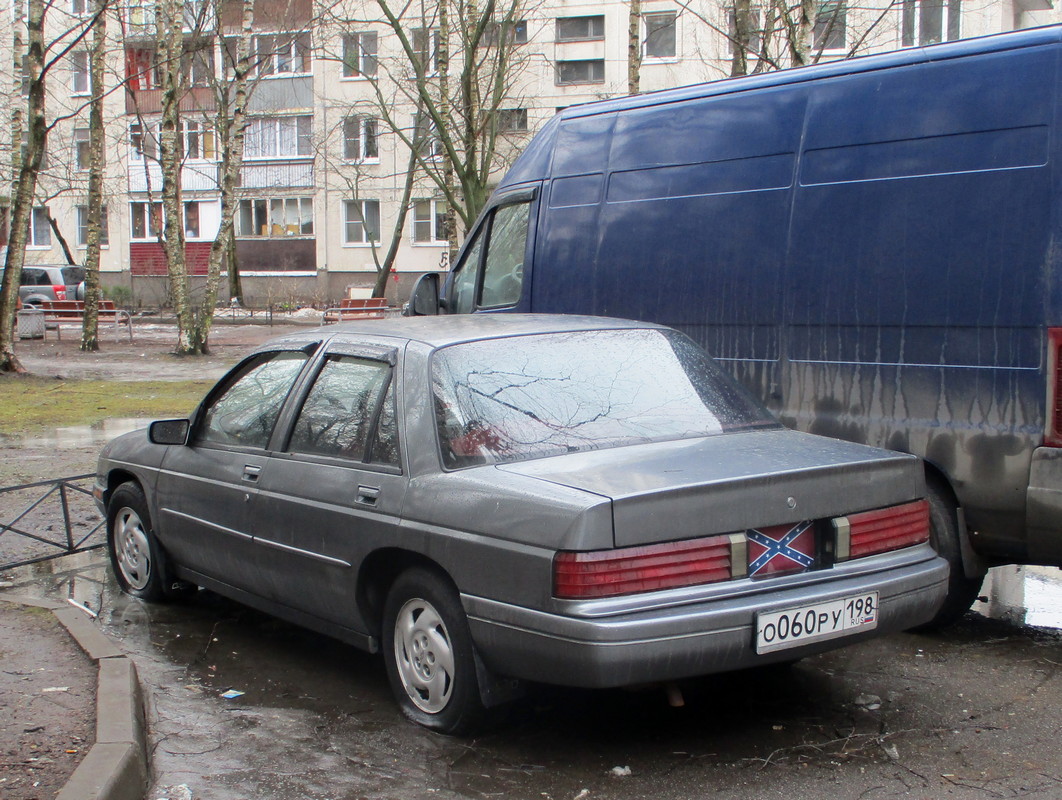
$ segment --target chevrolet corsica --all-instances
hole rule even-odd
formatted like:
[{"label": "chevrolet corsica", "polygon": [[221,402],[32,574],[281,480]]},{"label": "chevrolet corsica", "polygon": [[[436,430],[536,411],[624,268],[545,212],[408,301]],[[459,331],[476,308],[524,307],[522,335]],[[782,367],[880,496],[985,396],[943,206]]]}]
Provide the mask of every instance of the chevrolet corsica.
[{"label": "chevrolet corsica", "polygon": [[110,442],[101,453],[95,492],[107,518],[111,563],[123,590],[153,601],[199,586],[383,655],[395,697],[407,717],[438,732],[463,733],[527,681],[597,688],[666,681],[796,658],[929,621],[944,596],[948,567],[929,544],[930,518],[921,463],[914,457],[790,431],[742,391],[690,339],[666,327],[585,317],[483,315],[355,322],[279,338],[259,348],[219,382],[189,419],[161,421]]}]

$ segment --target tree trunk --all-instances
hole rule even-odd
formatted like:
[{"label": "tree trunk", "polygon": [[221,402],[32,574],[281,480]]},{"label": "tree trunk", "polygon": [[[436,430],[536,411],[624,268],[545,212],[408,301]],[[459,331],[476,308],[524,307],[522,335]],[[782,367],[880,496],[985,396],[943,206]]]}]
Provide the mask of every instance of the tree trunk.
[{"label": "tree trunk", "polygon": [[185,242],[181,182],[182,150],[179,107],[182,91],[181,63],[183,50],[183,4],[177,0],[161,0],[156,6],[158,68],[161,92],[161,124],[159,148],[162,179],[163,231],[162,242],[178,330],[177,355],[200,354],[199,344],[194,337],[195,322],[191,305],[189,279],[185,257]]},{"label": "tree trunk", "polygon": [[92,352],[99,350],[98,324],[98,310],[101,291],[99,270],[103,206],[102,186],[105,166],[105,131],[103,119],[103,100],[105,88],[106,46],[106,19],[105,6],[108,0],[95,0],[95,13],[96,19],[90,56],[90,74],[92,94],[89,118],[89,179],[87,205],[87,236],[85,265],[85,307],[80,350]]},{"label": "tree trunk", "polygon": [[[254,22],[253,0],[243,0],[241,32],[237,42],[237,61],[234,71],[233,86],[233,102],[231,115],[223,102],[219,102],[215,122],[222,145],[222,159],[220,167],[221,215],[219,231],[211,247],[205,293],[192,333],[193,351],[201,353],[208,353],[208,343],[218,291],[222,266],[228,261],[230,273],[228,286],[233,287],[233,275],[236,271],[234,221],[237,199],[236,195],[243,158],[250,63],[250,45]],[[230,297],[238,297],[238,293],[232,293]],[[220,6],[218,12],[220,29]],[[235,278],[238,287],[238,273]]]},{"label": "tree trunk", "polygon": [[640,38],[642,13],[641,8],[641,0],[630,0],[628,35],[628,93],[632,95],[640,93],[640,73],[642,61],[642,54]]},{"label": "tree trunk", "polygon": [[732,49],[731,70],[731,77],[743,76],[748,74],[748,57],[752,39],[752,17],[751,0],[734,0],[733,12],[734,16],[734,24],[731,42]]},{"label": "tree trunk", "polygon": [[16,304],[21,273],[24,261],[37,178],[46,145],[48,130],[45,117],[44,28],[46,7],[44,0],[28,0],[27,9],[29,95],[27,105],[28,130],[26,156],[21,162],[18,179],[12,206],[10,235],[2,282],[0,286],[0,372],[25,372],[24,368],[14,352],[14,325]]}]

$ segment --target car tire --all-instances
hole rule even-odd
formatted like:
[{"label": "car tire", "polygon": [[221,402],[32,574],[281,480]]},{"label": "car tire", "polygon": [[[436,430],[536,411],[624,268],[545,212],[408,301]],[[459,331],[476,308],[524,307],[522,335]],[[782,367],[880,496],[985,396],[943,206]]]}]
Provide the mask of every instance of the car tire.
[{"label": "car tire", "polygon": [[946,627],[958,621],[970,608],[979,595],[984,578],[984,574],[971,577],[966,576],[961,552],[960,535],[958,524],[957,506],[946,487],[932,479],[927,482],[927,496],[930,506],[931,543],[938,554],[948,561],[950,568],[947,596],[936,615],[926,623],[913,629],[917,631],[931,631]]},{"label": "car tire", "polygon": [[404,715],[412,721],[437,732],[453,735],[466,734],[481,723],[484,713],[478,682],[474,649],[466,616],[451,582],[439,573],[417,566],[400,574],[388,592],[383,615],[383,647],[387,673],[394,696]]},{"label": "car tire", "polygon": [[112,568],[121,589],[132,596],[148,601],[157,602],[167,599],[170,595],[167,589],[169,582],[163,552],[153,532],[145,496],[139,485],[130,482],[121,485],[113,493],[108,503],[107,526],[108,533],[107,540]]}]

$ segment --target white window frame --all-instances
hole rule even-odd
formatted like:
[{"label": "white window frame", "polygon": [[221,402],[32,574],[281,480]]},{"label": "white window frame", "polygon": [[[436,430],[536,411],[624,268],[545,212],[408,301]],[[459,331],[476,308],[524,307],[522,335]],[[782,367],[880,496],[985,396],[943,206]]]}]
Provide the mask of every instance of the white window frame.
[{"label": "white window frame", "polygon": [[[644,56],[646,60],[660,62],[677,61],[679,44],[678,29],[678,12],[673,10],[664,10],[660,11],[644,12],[642,16],[643,28]],[[669,18],[672,30],[673,44],[673,53],[666,55],[655,55],[649,53],[650,27],[650,20],[657,19],[663,20]]]},{"label": "white window frame", "polygon": [[76,50],[70,53],[71,81],[71,90],[73,95],[79,96],[91,94],[91,83],[89,65],[89,52],[82,50]]},{"label": "white window frame", "polygon": [[[904,0],[901,4],[901,47],[925,46],[932,43],[937,43],[937,39],[927,39],[924,34],[923,25],[926,7],[925,0]],[[943,0],[939,4],[941,14],[940,21],[941,42],[954,41],[962,37],[962,0]]]},{"label": "white window frame", "polygon": [[[313,158],[312,135],[313,115],[288,115],[286,116],[262,117],[252,118],[249,122],[246,135],[244,158],[251,161],[304,159]],[[282,144],[294,142],[294,152],[282,151]],[[273,153],[266,153],[267,149],[272,149]]]},{"label": "white window frame", "polygon": [[75,170],[80,171],[84,171],[90,169],[90,161],[91,157],[90,148],[90,128],[75,127],[72,132],[73,148],[73,162]]},{"label": "white window frame", "polygon": [[440,42],[440,30],[436,28],[415,28],[412,33],[412,45],[415,52],[422,57],[426,57],[427,61],[425,75],[434,75],[438,74]]},{"label": "white window frame", "polygon": [[[88,231],[87,227],[88,205],[79,205],[76,207],[77,223],[77,240],[76,242],[78,247],[86,247]],[[106,204],[102,205],[100,248],[109,248],[109,237],[108,208]]]},{"label": "white window frame", "polygon": [[[344,35],[343,40],[342,78],[346,80],[365,80],[376,76],[378,69],[378,48],[379,36],[376,31],[360,31]],[[371,49],[365,46],[371,40]]]},{"label": "white window frame", "polygon": [[[379,126],[377,118],[359,114],[352,114],[344,118],[342,132],[343,141],[342,146],[344,160],[351,163],[379,163]],[[357,155],[351,155],[352,143],[356,145]],[[368,155],[370,142],[376,153]],[[352,135],[351,126],[357,126],[356,135]]]},{"label": "white window frame", "polygon": [[[426,199],[413,200],[411,207],[413,222],[411,229],[411,242],[413,246],[439,246],[446,245],[448,241],[444,230],[440,230],[440,222],[445,223],[445,218],[448,211],[448,205],[444,200]],[[418,230],[424,230],[426,226],[428,233],[428,238],[422,238]],[[420,212],[427,210],[427,216],[422,216]]]},{"label": "white window frame", "polygon": [[[158,201],[153,202],[136,200],[129,203],[130,215],[130,242],[157,242],[164,224],[162,203]],[[138,220],[142,227],[143,235],[136,234]]]},{"label": "white window frame", "polygon": [[[365,222],[366,217],[371,216],[366,210],[371,206],[375,206],[377,227],[382,227],[381,220],[381,202],[377,199],[346,199],[343,203],[343,239],[345,247],[367,247],[381,244],[381,230],[375,230],[376,238],[371,240]],[[361,234],[360,239],[351,239],[352,226],[357,226]],[[358,205],[362,206],[360,214],[352,213]]]},{"label": "white window frame", "polygon": [[[748,61],[758,60],[763,46],[763,31],[764,23],[762,6],[754,5],[749,9],[754,29],[753,35],[749,43],[749,49],[747,56]],[[728,29],[727,46],[727,55],[733,57],[735,48],[733,38],[736,32],[736,9],[731,6],[726,9]]]},{"label": "white window frame", "polygon": [[497,129],[497,134],[518,134],[529,132],[528,118],[528,110],[525,108],[512,108],[510,109],[498,109],[496,113]]},{"label": "white window frame", "polygon": [[37,206],[32,208],[29,223],[29,235],[26,247],[34,249],[49,249],[52,244],[52,233],[50,224],[48,220],[48,210],[46,206]]},{"label": "white window frame", "polygon": [[442,141],[437,131],[437,127],[427,114],[419,116],[414,116],[411,128],[411,134],[414,141],[421,135],[419,130],[421,125],[425,126],[424,138],[421,143],[422,157],[425,161],[433,161],[443,157],[444,151]]},{"label": "white window frame", "polygon": [[288,78],[298,76],[312,75],[312,42],[309,31],[289,32],[279,32],[261,33],[254,36],[251,49],[255,76],[262,78]]}]

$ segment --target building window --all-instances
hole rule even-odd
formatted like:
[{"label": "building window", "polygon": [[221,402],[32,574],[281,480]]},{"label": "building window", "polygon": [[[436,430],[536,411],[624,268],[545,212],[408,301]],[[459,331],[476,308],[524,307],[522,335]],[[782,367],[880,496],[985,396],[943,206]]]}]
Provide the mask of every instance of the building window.
[{"label": "building window", "polygon": [[426,199],[414,201],[413,208],[413,243],[438,245],[447,243],[449,236],[448,207],[446,202]]},{"label": "building window", "polygon": [[[748,40],[744,43],[746,48],[746,56],[753,59],[758,58],[762,48],[763,25],[762,16],[762,8],[758,6],[752,6],[748,8],[747,32]],[[728,26],[727,53],[733,56],[735,48],[735,43],[738,37],[738,28],[735,8],[731,7],[728,11]]]},{"label": "building window", "polygon": [[604,18],[603,14],[593,16],[563,17],[556,19],[556,38],[557,42],[568,41],[601,40],[605,38]]},{"label": "building window", "polygon": [[158,124],[144,125],[134,122],[130,127],[130,146],[131,150],[130,157],[133,162],[141,162],[146,158],[153,161],[158,159]]},{"label": "building window", "polygon": [[675,58],[677,54],[677,39],[676,35],[677,23],[677,12],[669,11],[656,13],[647,13],[643,15],[645,26],[645,57],[650,58]]},{"label": "building window", "polygon": [[[510,21],[508,25],[508,36],[511,44],[526,44],[528,40],[528,29],[526,20]],[[479,45],[487,47],[496,46],[501,42],[502,23],[491,21],[485,29]]]},{"label": "building window", "polygon": [[180,131],[183,148],[183,156],[188,159],[199,160],[214,160],[216,156],[214,132],[200,122],[192,121],[181,121],[180,126]]},{"label": "building window", "polygon": [[259,76],[311,74],[311,40],[308,32],[293,34],[276,34],[254,36],[252,50],[256,71]]},{"label": "building window", "polygon": [[149,48],[132,48],[126,51],[126,74],[129,88],[135,91],[157,89],[160,83],[156,50]]},{"label": "building window", "polygon": [[556,83],[560,85],[603,83],[605,79],[604,59],[596,60],[580,60],[558,61]]},{"label": "building window", "polygon": [[813,46],[816,51],[831,51],[844,50],[846,46],[846,8],[844,0],[828,0],[820,5],[816,19],[813,34]]},{"label": "building window", "polygon": [[190,46],[186,43],[182,58],[182,74],[188,86],[195,87],[211,87],[215,72],[215,60],[213,44],[210,40],[197,46]]},{"label": "building window", "polygon": [[343,38],[343,77],[374,77],[377,73],[377,32],[361,32],[347,35]]},{"label": "building window", "polygon": [[418,149],[418,153],[425,159],[433,159],[441,157],[445,151],[435,125],[425,113],[414,118],[413,127],[414,142]]},{"label": "building window", "polygon": [[31,215],[29,237],[29,246],[42,248],[51,246],[51,229],[47,207],[33,207]]},{"label": "building window", "polygon": [[196,239],[200,238],[200,203],[196,202],[186,202],[184,205],[184,221],[185,237],[188,239]]},{"label": "building window", "polygon": [[[77,244],[82,247],[88,246],[88,211],[89,209],[87,205],[80,205],[76,207],[77,219]],[[104,247],[109,246],[109,236],[107,207],[105,204],[102,208],[100,224],[100,245]]]},{"label": "building window", "polygon": [[345,243],[350,244],[361,244],[378,243],[380,239],[380,204],[378,200],[345,200],[344,204],[345,226]]},{"label": "building window", "polygon": [[419,28],[413,30],[413,49],[416,55],[417,62],[424,73],[433,74],[438,71],[438,60],[440,40],[440,34],[438,29]]},{"label": "building window", "polygon": [[353,115],[345,118],[343,124],[343,151],[344,159],[350,161],[370,161],[379,159],[378,142],[378,124],[376,119],[363,116]]},{"label": "building window", "polygon": [[155,19],[155,0],[130,0],[127,11],[130,26],[140,28],[153,28]]},{"label": "building window", "polygon": [[88,94],[90,90],[89,61],[89,55],[87,51],[75,51],[70,54],[72,77],[72,90],[73,94],[78,95]]},{"label": "building window", "polygon": [[961,0],[904,0],[902,12],[902,46],[927,45],[944,41],[952,41],[960,38],[960,16]]},{"label": "building window", "polygon": [[313,222],[313,198],[301,198],[257,198],[241,200],[239,206],[239,224],[238,235],[244,237],[271,237],[312,235],[314,231]]},{"label": "building window", "polygon": [[247,130],[245,142],[245,154],[247,158],[288,158],[312,156],[312,117],[308,115],[270,118],[257,118],[250,121]]},{"label": "building window", "polygon": [[497,133],[528,132],[528,124],[527,109],[520,109],[499,109],[497,112]]},{"label": "building window", "polygon": [[90,12],[88,0],[72,0],[71,5],[71,11],[74,16],[83,16],[89,14]]},{"label": "building window", "polygon": [[76,128],[73,130],[74,152],[74,162],[76,170],[87,170],[90,166],[90,131],[86,128]]},{"label": "building window", "polygon": [[150,203],[146,202],[134,202],[130,204],[131,210],[131,239],[138,240],[157,239],[162,229],[162,206],[161,202]]}]

